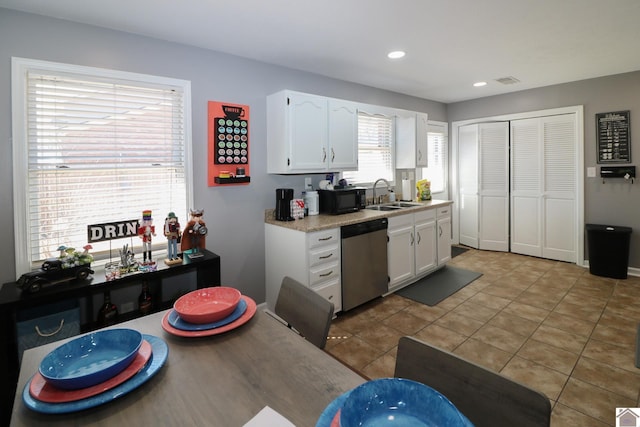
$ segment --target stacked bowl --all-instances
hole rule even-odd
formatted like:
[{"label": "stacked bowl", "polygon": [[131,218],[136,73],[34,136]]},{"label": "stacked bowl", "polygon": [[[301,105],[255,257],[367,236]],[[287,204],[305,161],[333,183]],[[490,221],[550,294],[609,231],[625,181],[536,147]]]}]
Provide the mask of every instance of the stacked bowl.
[{"label": "stacked bowl", "polygon": [[166,360],[168,349],[165,342],[156,337],[144,335],[134,329],[116,328],[96,331],[69,341],[59,346],[45,356],[41,361],[37,372],[26,385],[23,394],[23,400],[28,408],[45,413],[66,413],[84,409],[110,401],[141,385],[161,367]]},{"label": "stacked bowl", "polygon": [[172,334],[187,337],[193,337],[215,335],[235,328],[247,322],[256,312],[256,303],[250,298],[241,294],[239,290],[231,287],[219,286],[198,289],[188,293],[177,299],[173,307],[163,318],[162,323],[163,329]]},{"label": "stacked bowl", "polygon": [[383,378],[366,382],[341,396],[329,405],[318,421],[317,427],[353,427],[390,425],[400,427],[425,427],[430,426],[473,427],[472,423],[443,395],[437,391],[421,383],[406,379],[396,378]]},{"label": "stacked bowl", "polygon": [[39,367],[39,373],[52,385],[65,390],[72,390],[90,387],[107,380],[123,371],[133,360],[137,354],[142,344],[143,338],[140,332],[130,329],[110,329],[89,334],[63,344],[45,356]]}]

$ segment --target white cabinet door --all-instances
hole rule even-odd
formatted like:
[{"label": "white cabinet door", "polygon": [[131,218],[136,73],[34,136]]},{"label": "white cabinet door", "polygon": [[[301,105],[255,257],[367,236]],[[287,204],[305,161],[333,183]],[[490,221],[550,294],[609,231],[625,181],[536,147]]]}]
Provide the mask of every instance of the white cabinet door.
[{"label": "white cabinet door", "polygon": [[416,132],[416,167],[428,167],[428,115],[425,113],[417,113]]},{"label": "white cabinet door", "polygon": [[396,115],[395,121],[396,133],[396,168],[401,169],[412,169],[416,167],[415,149],[416,133],[416,114],[407,111],[406,113]]},{"label": "white cabinet door", "polygon": [[420,275],[428,272],[436,267],[437,241],[436,223],[435,218],[420,222],[416,221],[415,228],[415,274]]},{"label": "white cabinet door", "polygon": [[334,99],[330,99],[328,103],[328,156],[328,170],[333,171],[357,170],[358,166],[358,126],[357,107],[355,103]]},{"label": "white cabinet door", "polygon": [[413,214],[396,217],[389,218],[388,239],[388,271],[390,280],[389,285],[390,289],[397,284],[415,277],[414,262],[414,235]]},{"label": "white cabinet door", "polygon": [[428,115],[425,113],[407,112],[405,114],[401,113],[396,116],[396,167],[399,169],[413,169],[417,167],[427,167],[428,129]]},{"label": "white cabinet door", "polygon": [[289,140],[291,157],[290,158],[290,171],[326,171],[329,159],[327,144],[328,137],[327,114],[327,105],[326,98],[306,94],[290,93],[288,106],[290,119],[289,124],[290,135]]},{"label": "white cabinet door", "polygon": [[437,218],[437,237],[438,265],[442,265],[451,259],[451,217],[449,216]]}]

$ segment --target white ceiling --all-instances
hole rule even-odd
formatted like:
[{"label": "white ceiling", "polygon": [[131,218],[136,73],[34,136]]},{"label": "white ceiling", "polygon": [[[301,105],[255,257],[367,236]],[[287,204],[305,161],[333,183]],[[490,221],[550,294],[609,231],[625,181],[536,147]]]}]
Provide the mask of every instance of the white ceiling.
[{"label": "white ceiling", "polygon": [[[114,29],[227,53],[375,87],[447,103],[596,77],[640,70],[640,0],[262,0],[107,0],[0,0],[0,6]],[[407,56],[400,60],[388,60],[385,53],[398,49],[406,50]],[[517,78],[521,83],[504,85],[494,80],[508,76]],[[480,80],[488,81],[488,86],[475,89],[471,84]]]}]

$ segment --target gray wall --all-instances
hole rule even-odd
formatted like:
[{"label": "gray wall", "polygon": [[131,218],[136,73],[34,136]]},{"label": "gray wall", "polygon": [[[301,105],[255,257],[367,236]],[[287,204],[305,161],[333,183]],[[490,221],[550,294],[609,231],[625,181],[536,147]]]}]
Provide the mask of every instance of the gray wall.
[{"label": "gray wall", "polygon": [[[634,231],[631,237],[629,267],[640,268],[640,177],[632,184],[618,180],[608,180],[604,184],[600,178],[586,178],[586,167],[596,167],[599,176],[599,165],[597,164],[595,115],[599,113],[626,110],[630,111],[632,165],[638,166],[640,157],[640,87],[640,71],[586,80],[468,101],[448,105],[447,114],[449,122],[499,115],[578,105],[584,105],[584,146],[585,168],[583,172],[585,179],[585,223],[605,224],[632,227]],[[589,257],[585,247],[585,258]]]},{"label": "gray wall", "polygon": [[[275,188],[292,187],[299,193],[305,184],[302,176],[275,176],[266,174],[266,96],[279,90],[288,89],[374,104],[425,112],[434,120],[446,121],[446,108],[444,104],[393,93],[219,53],[40,16],[0,9],[0,149],[3,154],[0,158],[0,216],[3,220],[5,232],[0,250],[3,267],[0,271],[0,283],[12,281],[23,272],[15,272],[13,224],[11,134],[11,56],[128,71],[189,80],[192,84],[194,208],[205,208],[205,220],[209,229],[206,247],[222,257],[222,284],[236,287],[259,302],[264,301],[264,209],[274,208]],[[251,184],[247,186],[207,187],[207,102],[212,100],[250,105],[251,111]]]}]

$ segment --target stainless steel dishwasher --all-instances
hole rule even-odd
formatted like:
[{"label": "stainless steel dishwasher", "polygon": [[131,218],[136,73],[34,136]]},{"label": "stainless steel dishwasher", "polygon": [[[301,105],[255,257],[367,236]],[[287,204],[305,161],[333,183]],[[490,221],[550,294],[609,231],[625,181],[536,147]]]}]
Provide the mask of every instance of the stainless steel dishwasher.
[{"label": "stainless steel dishwasher", "polygon": [[383,218],[341,227],[342,277],[342,309],[346,311],[382,295],[388,291],[387,231],[388,225],[388,218]]}]

